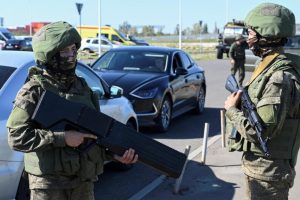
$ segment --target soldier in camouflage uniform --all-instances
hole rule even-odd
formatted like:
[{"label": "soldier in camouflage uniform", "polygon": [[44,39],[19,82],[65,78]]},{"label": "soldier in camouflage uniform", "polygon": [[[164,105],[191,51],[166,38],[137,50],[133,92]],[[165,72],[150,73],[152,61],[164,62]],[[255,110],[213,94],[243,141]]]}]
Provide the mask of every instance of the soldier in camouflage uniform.
[{"label": "soldier in camouflage uniform", "polygon": [[231,46],[229,51],[230,61],[232,65],[231,72],[232,75],[235,75],[238,70],[239,73],[239,85],[242,86],[243,81],[245,77],[245,65],[244,67],[245,61],[245,50],[244,39],[242,35],[240,34],[238,34],[235,39],[235,41]]},{"label": "soldier in camouflage uniform", "polygon": [[76,76],[75,72],[77,52],[81,43],[81,38],[75,28],[65,22],[56,22],[45,26],[33,36],[33,48],[37,67],[32,67],[29,71],[29,79],[20,90],[17,95],[12,112],[8,120],[7,125],[9,133],[8,142],[12,149],[24,152],[24,158],[25,170],[28,174],[31,199],[55,200],[66,199],[78,200],[87,199],[89,200],[94,199],[93,182],[97,180],[97,176],[103,172],[104,160],[112,158],[126,164],[137,162],[137,156],[132,149],[127,150],[123,156],[111,155],[107,153],[105,149],[98,145],[94,145],[86,153],[80,153],[76,148],[88,139],[94,140],[97,136],[72,130],[60,132],[53,132],[49,130],[42,129],[31,120],[32,114],[43,91],[48,90],[53,92],[70,101],[83,103],[92,108],[99,110],[99,101],[88,86],[84,79]]},{"label": "soldier in camouflage uniform", "polygon": [[262,134],[263,139],[267,139],[267,147],[270,153],[270,157],[266,157],[259,144],[255,131],[239,107],[241,92],[235,93],[229,96],[225,102],[226,115],[227,119],[226,124],[226,132],[230,135],[233,127],[237,129],[238,133],[235,138],[229,138],[228,145],[230,151],[243,151],[242,162],[242,168],[246,178],[246,186],[245,199],[250,199],[265,200],[274,199],[283,200],[288,199],[289,188],[293,186],[295,175],[295,168],[297,156],[300,144],[300,60],[299,56],[285,53],[282,48],[286,42],[287,38],[295,34],[295,16],[290,10],[280,5],[269,3],[264,3],[251,10],[245,20],[249,34],[247,42],[254,54],[261,57],[262,61],[258,65],[253,73],[250,81],[244,90],[247,90],[251,100],[255,106],[258,113],[264,123],[265,128]]}]

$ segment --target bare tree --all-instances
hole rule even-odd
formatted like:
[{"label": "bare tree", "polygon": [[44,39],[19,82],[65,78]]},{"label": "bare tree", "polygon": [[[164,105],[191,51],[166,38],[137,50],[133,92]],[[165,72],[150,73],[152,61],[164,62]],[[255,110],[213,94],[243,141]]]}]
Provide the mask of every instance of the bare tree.
[{"label": "bare tree", "polygon": [[125,34],[129,34],[130,28],[131,30],[131,25],[126,21],[125,21],[120,25],[119,26],[119,31]]}]

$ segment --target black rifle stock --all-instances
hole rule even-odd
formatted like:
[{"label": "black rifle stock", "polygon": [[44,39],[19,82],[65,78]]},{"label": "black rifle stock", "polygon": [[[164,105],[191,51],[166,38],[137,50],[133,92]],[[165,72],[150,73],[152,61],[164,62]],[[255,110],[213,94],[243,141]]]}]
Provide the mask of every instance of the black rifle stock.
[{"label": "black rifle stock", "polygon": [[33,114],[32,119],[34,121],[42,128],[57,131],[58,127],[62,132],[66,126],[75,127],[81,130],[97,135],[97,143],[107,148],[112,152],[118,154],[123,154],[127,149],[131,148],[135,149],[136,154],[139,156],[139,161],[158,170],[171,177],[178,178],[180,175],[187,157],[186,155],[171,148],[148,137],[102,113],[92,109],[82,104],[69,101],[49,91],[45,91],[42,95]]},{"label": "black rifle stock", "polygon": [[[241,108],[245,116],[249,121],[249,122],[254,129],[255,129],[258,140],[263,151],[265,155],[265,156],[269,157],[271,155],[270,154],[267,148],[267,139],[265,140],[262,139],[262,133],[264,129],[263,121],[262,121],[260,117],[256,111],[256,109],[249,96],[247,91],[243,88],[240,88],[234,76],[230,75],[227,79],[226,81],[225,88],[232,93],[236,92],[239,90],[243,91],[242,92],[241,99]],[[236,129],[234,134],[233,132],[232,135],[236,134]]]}]

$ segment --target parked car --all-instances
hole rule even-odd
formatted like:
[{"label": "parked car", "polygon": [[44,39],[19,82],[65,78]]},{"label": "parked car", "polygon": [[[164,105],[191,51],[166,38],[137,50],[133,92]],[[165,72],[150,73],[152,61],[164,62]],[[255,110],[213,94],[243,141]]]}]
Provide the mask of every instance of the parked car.
[{"label": "parked car", "polygon": [[[288,42],[286,43],[284,47],[284,50],[286,53],[290,53],[300,55],[300,35],[295,35],[295,36],[288,38]],[[245,67],[247,71],[253,71],[258,63],[261,59],[260,57],[254,55],[250,49],[246,49],[246,54]]]},{"label": "parked car", "polygon": [[26,35],[23,35],[19,36],[15,36],[15,38],[21,40],[25,40],[30,41],[31,44],[32,42],[32,36]]},{"label": "parked car", "polygon": [[[6,127],[6,123],[13,106],[13,102],[18,91],[26,80],[27,76],[28,68],[35,65],[33,54],[32,52],[8,51],[0,51],[0,113],[0,173],[0,199],[28,199],[28,181],[21,176],[24,170],[23,157],[23,153],[11,150],[8,145],[7,138],[8,133]],[[118,94],[121,93],[121,89],[117,87],[113,86],[110,89],[105,82],[89,67],[79,62],[77,65],[76,73],[85,79],[90,87],[100,95],[100,108],[102,112],[131,127],[138,129],[137,117],[128,99]],[[114,95],[111,91],[115,91]]]},{"label": "parked car", "polygon": [[[87,38],[82,40],[81,48],[80,49],[84,51],[93,52],[98,52],[99,44],[99,39],[97,38]],[[112,48],[116,48],[120,46],[118,45],[116,45],[111,42],[106,38],[103,35],[101,38],[101,51],[105,52],[106,51],[110,50]]]},{"label": "parked car", "polygon": [[32,42],[30,40],[18,39],[9,39],[8,41],[7,39],[5,46],[4,45],[3,50],[13,50],[28,51],[32,51]]},{"label": "parked car", "polygon": [[206,91],[206,84],[204,70],[186,53],[180,49],[146,46],[134,46],[130,47],[122,47],[110,50],[103,55],[90,66],[110,85],[115,85],[124,89],[124,95],[132,102],[134,110],[137,114],[140,126],[153,125],[157,127],[159,131],[164,132],[168,130],[172,118],[184,112],[192,109],[199,113],[203,112],[204,108]]},{"label": "parked car", "polygon": [[131,35],[127,35],[127,38],[131,41],[135,43],[136,45],[145,46],[150,46],[148,45],[150,44],[145,41],[141,39],[136,38],[136,37]]},{"label": "parked car", "polygon": [[6,28],[2,27],[0,27],[0,40],[4,41],[5,42],[10,39],[15,39],[14,35]]}]

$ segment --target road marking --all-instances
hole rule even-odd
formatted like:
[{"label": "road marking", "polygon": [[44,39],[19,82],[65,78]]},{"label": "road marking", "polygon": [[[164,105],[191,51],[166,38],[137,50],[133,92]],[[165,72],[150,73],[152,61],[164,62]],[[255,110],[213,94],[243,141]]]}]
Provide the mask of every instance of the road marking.
[{"label": "road marking", "polygon": [[[141,190],[129,198],[128,200],[140,200],[155,189],[156,188],[167,178],[165,175],[162,175],[155,179],[149,184]],[[200,147],[196,149],[191,153],[189,154],[188,159],[188,160],[192,160],[195,157],[202,152],[202,144]],[[211,139],[209,139],[207,146],[208,147],[217,141],[221,137],[220,135],[216,135],[216,136],[211,137]]]},{"label": "road marking", "polygon": [[165,175],[161,175],[161,176],[157,178],[141,190],[128,199],[129,200],[139,200],[146,196],[146,195],[152,191],[162,183],[167,177]]}]

